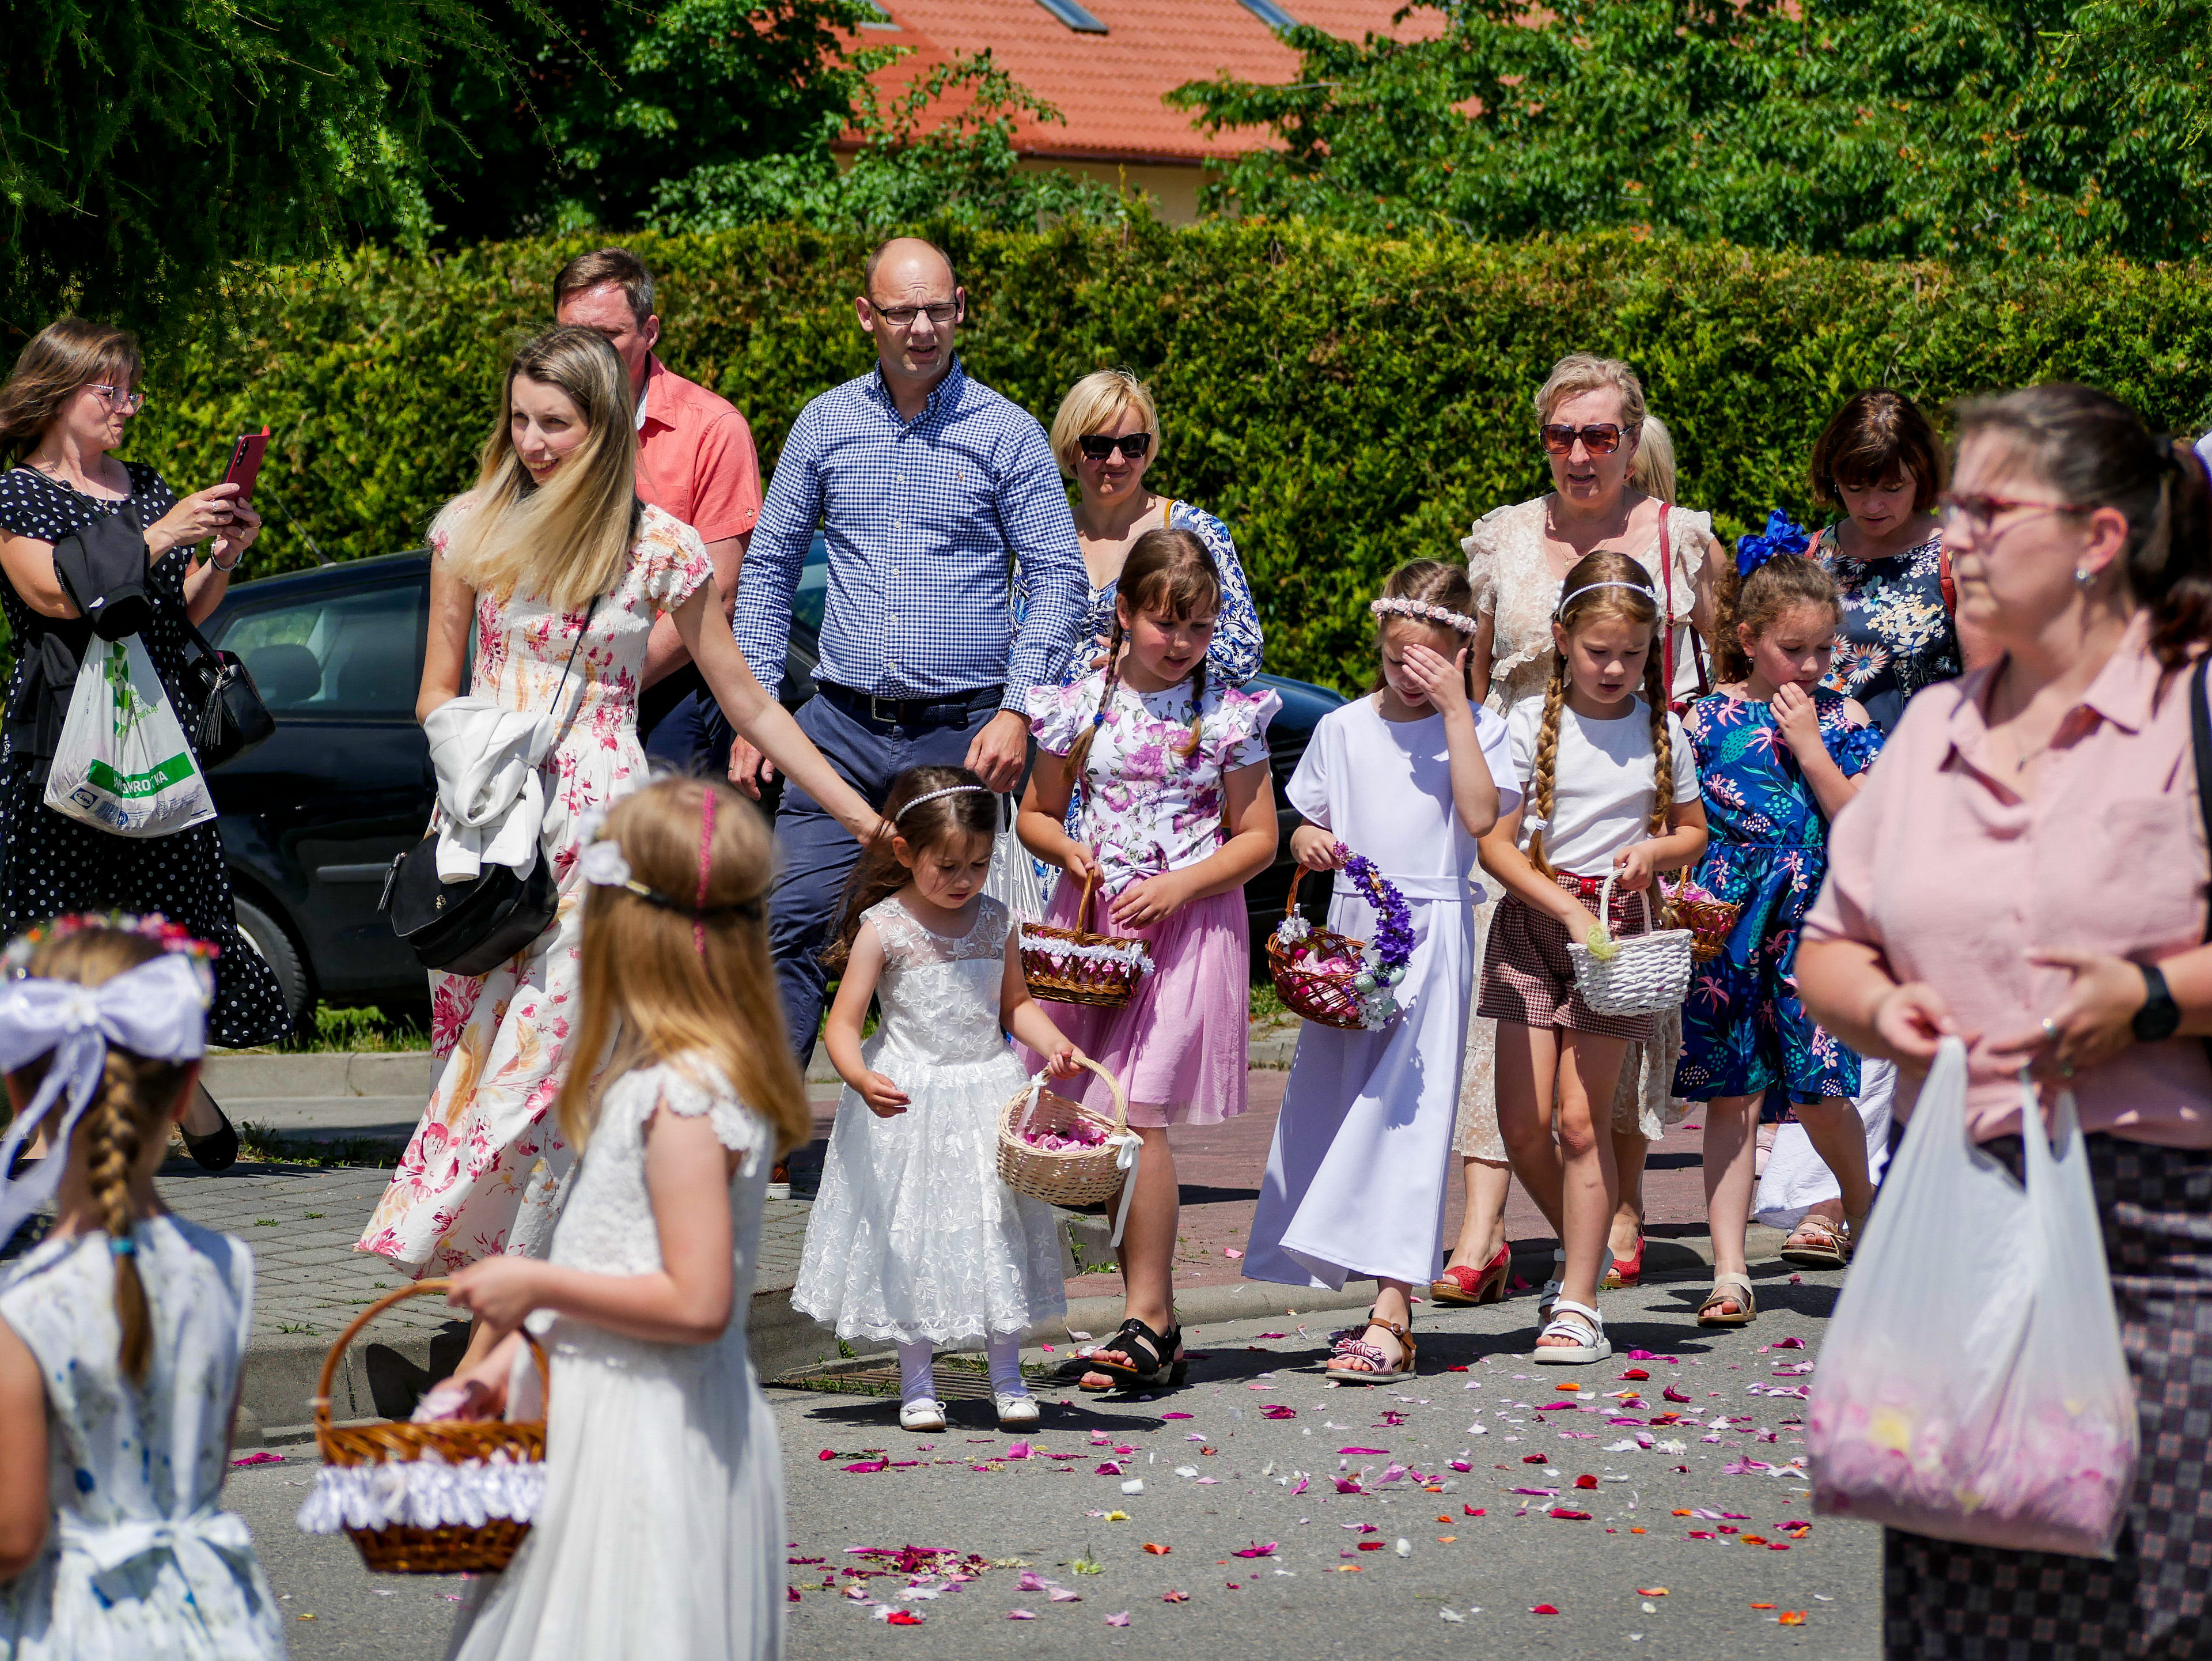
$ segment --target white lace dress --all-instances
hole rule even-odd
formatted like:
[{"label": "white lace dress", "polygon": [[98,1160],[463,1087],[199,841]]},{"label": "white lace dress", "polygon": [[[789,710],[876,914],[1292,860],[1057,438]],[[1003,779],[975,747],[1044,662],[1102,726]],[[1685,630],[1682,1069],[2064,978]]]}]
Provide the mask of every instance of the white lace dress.
[{"label": "white lace dress", "polygon": [[[1488,706],[1503,716],[1520,700],[1545,692],[1552,662],[1551,615],[1559,600],[1562,578],[1553,570],[1544,536],[1548,496],[1494,509],[1477,520],[1462,543],[1479,611],[1494,617]],[[1613,1129],[1656,1140],[1668,1123],[1682,1116],[1671,1106],[1671,1082],[1682,1045],[1680,1013],[1663,1014],[1657,1042],[1629,1046],[1613,1104]],[[1504,1165],[1507,1154],[1498,1127],[1495,1096],[1495,1022],[1471,1015],[1462,1077],[1460,1112],[1453,1145],[1457,1153]],[[1667,516],[1673,599],[1670,620],[1677,641],[1677,688],[1695,675],[1686,645],[1698,574],[1711,529],[1711,514],[1673,507]],[[1480,964],[1495,899],[1476,909],[1475,963]],[[1662,569],[1656,532],[1649,546],[1637,551],[1635,557],[1656,577]]]},{"label": "white lace dress", "polygon": [[995,900],[981,897],[969,933],[956,940],[929,932],[893,897],[862,914],[880,938],[887,960],[877,990],[882,1025],[861,1050],[866,1066],[892,1080],[911,1099],[904,1113],[881,1119],[848,1087],[841,1098],[792,1304],[845,1339],[976,1346],[1021,1334],[1066,1311],[1060,1250],[1050,1207],[1008,1189],[996,1176],[997,1123],[1003,1104],[1028,1081],[999,1026],[1008,914]]},{"label": "white lace dress", "polygon": [[0,1317],[36,1358],[46,1389],[50,1518],[41,1557],[0,1588],[0,1661],[259,1661],[285,1654],[283,1617],[258,1567],[246,1523],[220,1507],[238,1379],[251,1325],[254,1263],[243,1242],[166,1214],[146,1220],[133,1232],[154,1327],[151,1363],[143,1385],[128,1383],[118,1366],[112,1256],[106,1234],[48,1238],[0,1275]]},{"label": "white lace dress", "polygon": [[[751,1303],[771,1133],[704,1061],[688,1059],[628,1072],[609,1087],[553,1240],[549,1261],[604,1275],[646,1275],[663,1267],[644,1164],[647,1129],[658,1113],[708,1116],[721,1146],[744,1155],[729,1189],[735,1256],[733,1316],[720,1340],[702,1346],[647,1342],[542,1311],[529,1320],[550,1353],[545,1505],[508,1571],[477,1582],[454,1630],[450,1654],[460,1661],[680,1661],[706,1657],[771,1661],[780,1654],[785,1588],[783,1491],[778,1438],[749,1358],[745,1315]],[[535,1376],[526,1354],[517,1366],[514,1417],[529,1416]]]}]

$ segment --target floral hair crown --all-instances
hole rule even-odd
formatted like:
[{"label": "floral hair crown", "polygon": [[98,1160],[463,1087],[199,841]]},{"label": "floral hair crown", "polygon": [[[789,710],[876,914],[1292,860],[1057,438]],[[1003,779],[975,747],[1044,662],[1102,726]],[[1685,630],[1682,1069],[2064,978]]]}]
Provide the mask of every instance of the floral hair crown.
[{"label": "floral hair crown", "polygon": [[709,788],[702,811],[699,885],[696,897],[688,898],[665,894],[636,879],[618,840],[600,835],[605,814],[588,814],[580,828],[586,839],[579,860],[584,880],[592,885],[622,889],[658,908],[687,916],[694,922],[695,943],[704,956],[704,921],[715,916],[733,915],[758,919],[763,908],[757,899],[708,906],[705,898],[710,869],[714,793]]},{"label": "floral hair crown", "polygon": [[1446,607],[1408,599],[1384,597],[1370,602],[1370,613],[1378,618],[1395,614],[1441,624],[1461,633],[1471,635],[1477,630],[1476,618]]},{"label": "floral hair crown", "polygon": [[157,943],[163,952],[189,958],[205,996],[212,999],[214,989],[213,963],[220,955],[220,948],[195,936],[158,913],[138,915],[118,911],[104,913],[75,913],[60,916],[13,937],[0,952],[0,977],[11,981],[27,977],[32,958],[45,943],[95,928],[139,935]]}]

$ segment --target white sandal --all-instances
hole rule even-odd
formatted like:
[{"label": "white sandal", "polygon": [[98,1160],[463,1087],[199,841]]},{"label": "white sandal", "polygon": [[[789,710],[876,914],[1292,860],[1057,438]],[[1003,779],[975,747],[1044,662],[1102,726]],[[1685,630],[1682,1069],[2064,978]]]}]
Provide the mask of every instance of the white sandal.
[{"label": "white sandal", "polygon": [[[1605,1334],[1601,1316],[1596,1308],[1561,1296],[1554,1301],[1553,1314],[1542,1329],[1529,1359],[1539,1365],[1586,1365],[1610,1358],[1613,1350]],[[1540,1340],[1556,1335],[1582,1340],[1573,1344],[1547,1346]],[[1583,1317],[1579,1321],[1568,1317]]]},{"label": "white sandal", "polygon": [[[1566,1255],[1563,1247],[1553,1252],[1554,1277],[1547,1280],[1540,1292],[1536,1307],[1540,1322],[1548,1322],[1564,1289],[1563,1275]],[[1605,1253],[1605,1261],[1600,1270],[1599,1280],[1601,1285],[1607,1275],[1610,1273],[1618,1260],[1608,1246]]]},{"label": "white sandal", "polygon": [[911,1432],[943,1432],[946,1427],[947,1421],[942,1404],[933,1397],[924,1396],[902,1403],[898,1415],[900,1427]]},{"label": "white sandal", "polygon": [[1041,1423],[1041,1409],[1036,1398],[1025,1390],[1018,1392],[999,1390],[993,1393],[999,1426],[1002,1428],[1012,1429],[1034,1428]]}]

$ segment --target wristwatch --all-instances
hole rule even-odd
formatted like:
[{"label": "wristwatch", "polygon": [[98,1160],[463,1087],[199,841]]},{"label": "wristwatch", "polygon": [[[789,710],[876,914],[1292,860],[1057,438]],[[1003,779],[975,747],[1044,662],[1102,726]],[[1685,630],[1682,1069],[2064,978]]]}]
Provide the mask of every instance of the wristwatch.
[{"label": "wristwatch", "polygon": [[2172,996],[2162,972],[2152,964],[2138,964],[2145,983],[2146,1001],[2132,1018],[2131,1029],[2136,1041],[2153,1043],[2171,1037],[2180,1025],[2181,1012]]}]

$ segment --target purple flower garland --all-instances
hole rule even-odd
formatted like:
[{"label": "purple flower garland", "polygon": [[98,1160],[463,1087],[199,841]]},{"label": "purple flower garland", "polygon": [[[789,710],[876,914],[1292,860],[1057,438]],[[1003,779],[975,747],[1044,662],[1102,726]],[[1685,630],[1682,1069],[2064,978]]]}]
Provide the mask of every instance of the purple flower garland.
[{"label": "purple flower garland", "polygon": [[[1379,919],[1374,939],[1364,948],[1363,969],[1352,980],[1352,989],[1358,995],[1362,1025],[1371,1031],[1387,1027],[1401,1011],[1392,989],[1403,981],[1415,941],[1410,909],[1401,892],[1379,873],[1371,861],[1338,842],[1334,849],[1343,859],[1343,873],[1364,892]],[[1278,927],[1277,938],[1287,944],[1306,938],[1311,926],[1295,913]]]}]

